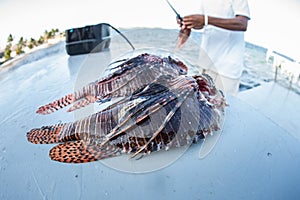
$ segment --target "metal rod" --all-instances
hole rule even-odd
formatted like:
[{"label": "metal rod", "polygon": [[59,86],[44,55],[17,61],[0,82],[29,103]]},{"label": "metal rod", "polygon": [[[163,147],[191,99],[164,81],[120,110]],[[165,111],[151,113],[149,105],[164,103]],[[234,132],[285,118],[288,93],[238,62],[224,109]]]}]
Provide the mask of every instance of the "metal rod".
[{"label": "metal rod", "polygon": [[181,21],[183,21],[183,19],[180,15],[174,8],[170,3],[168,0],[166,0],[166,1],[171,8],[175,13],[177,18]]}]

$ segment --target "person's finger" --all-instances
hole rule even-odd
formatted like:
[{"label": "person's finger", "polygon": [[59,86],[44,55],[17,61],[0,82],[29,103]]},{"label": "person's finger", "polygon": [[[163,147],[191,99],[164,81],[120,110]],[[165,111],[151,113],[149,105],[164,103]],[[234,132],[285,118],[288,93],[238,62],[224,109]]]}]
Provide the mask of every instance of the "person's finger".
[{"label": "person's finger", "polygon": [[186,25],[184,24],[181,25],[181,30],[182,30],[186,29]]},{"label": "person's finger", "polygon": [[194,27],[193,22],[191,21],[187,21],[185,22],[184,20],[183,24],[185,27],[186,28],[190,29]]}]

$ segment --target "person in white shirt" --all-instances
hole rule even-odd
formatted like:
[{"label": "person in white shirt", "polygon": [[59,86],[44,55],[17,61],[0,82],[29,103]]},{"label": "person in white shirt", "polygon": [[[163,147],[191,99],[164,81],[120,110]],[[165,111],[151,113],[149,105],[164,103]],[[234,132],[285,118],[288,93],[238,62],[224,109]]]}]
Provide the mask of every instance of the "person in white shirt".
[{"label": "person in white shirt", "polygon": [[247,29],[248,21],[250,18],[249,6],[247,0],[202,0],[199,14],[196,14],[184,16],[182,21],[180,21],[182,31],[189,35],[191,29],[203,29],[203,33],[201,45],[200,60],[200,64],[205,70],[205,72],[212,76],[218,87],[226,93],[233,95],[238,93],[240,79],[243,69],[244,45],[244,33]]}]

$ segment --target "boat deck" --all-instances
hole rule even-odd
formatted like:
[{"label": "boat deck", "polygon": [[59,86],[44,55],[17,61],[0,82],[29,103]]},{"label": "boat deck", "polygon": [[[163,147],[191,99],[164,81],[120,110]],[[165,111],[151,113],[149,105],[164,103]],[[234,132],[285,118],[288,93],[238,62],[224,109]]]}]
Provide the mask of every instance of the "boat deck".
[{"label": "boat deck", "polygon": [[[74,120],[73,113],[66,113],[64,109],[47,116],[35,115],[36,108],[42,104],[68,93],[74,89],[74,84],[80,82],[78,75],[81,64],[87,57],[67,57],[63,51],[59,51],[54,55],[44,57],[36,61],[7,72],[6,76],[0,77],[2,94],[6,97],[0,99],[1,114],[0,149],[0,199],[142,199],[260,199],[297,199],[300,195],[299,187],[300,180],[299,103],[299,96],[274,83],[267,83],[247,91],[242,92],[236,97],[227,97],[229,107],[226,108],[226,116],[222,133],[213,149],[208,155],[201,159],[199,155],[201,144],[193,145],[177,159],[165,167],[155,170],[151,165],[155,164],[154,160],[165,160],[177,150],[163,151],[146,156],[139,160],[131,159],[126,155],[97,162],[82,164],[68,164],[55,162],[49,159],[48,155],[49,151],[54,145],[35,145],[27,142],[26,132],[35,127]],[[114,169],[112,165],[127,166],[129,171],[149,168],[149,172],[139,173],[129,173]],[[91,69],[96,77],[95,70],[99,70],[99,64]]]},{"label": "boat deck", "polygon": [[252,106],[259,112],[266,116],[269,120],[277,124],[292,135],[297,139],[300,140],[300,125],[299,121],[300,117],[300,96],[294,92],[285,88],[278,84],[274,82],[269,82],[257,87],[247,91],[239,92],[238,98]]}]

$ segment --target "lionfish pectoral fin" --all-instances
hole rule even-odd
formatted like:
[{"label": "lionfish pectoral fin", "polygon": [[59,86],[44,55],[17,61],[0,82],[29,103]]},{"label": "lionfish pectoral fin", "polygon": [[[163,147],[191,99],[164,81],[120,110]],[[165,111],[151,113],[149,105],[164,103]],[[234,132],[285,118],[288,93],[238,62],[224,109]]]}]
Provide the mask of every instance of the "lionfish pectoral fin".
[{"label": "lionfish pectoral fin", "polygon": [[43,126],[43,127],[30,130],[27,134],[27,138],[29,142],[36,144],[46,144],[55,143],[59,142],[59,135],[61,131],[63,124],[59,124],[61,125],[49,126]]},{"label": "lionfish pectoral fin", "polygon": [[86,98],[83,98],[75,102],[73,106],[68,109],[67,112],[71,112],[75,110],[86,106],[90,104],[90,103],[94,103],[97,99],[98,98],[92,95],[88,95],[86,96],[84,97]]},{"label": "lionfish pectoral fin", "polygon": [[65,107],[73,103],[75,100],[74,94],[69,94],[59,99],[54,101],[54,102],[41,106],[40,106],[36,112],[36,113],[41,114],[49,114]]},{"label": "lionfish pectoral fin", "polygon": [[94,103],[97,99],[98,98],[92,95],[87,95],[83,97],[76,99],[75,100],[74,94],[70,94],[66,96],[53,102],[43,106],[39,107],[36,113],[41,114],[49,114],[65,107],[73,103],[75,104],[70,108],[66,111],[69,112],[73,111],[75,110],[86,106],[90,104],[90,103]]},{"label": "lionfish pectoral fin", "polygon": [[69,123],[65,124],[60,124],[49,126],[44,126],[40,128],[36,128],[31,130],[27,133],[27,138],[29,142],[36,144],[47,144],[64,142],[69,141],[79,140],[80,138],[79,134],[75,132],[75,128],[73,123]]},{"label": "lionfish pectoral fin", "polygon": [[74,93],[69,94],[61,98],[43,106],[39,107],[36,113],[41,114],[49,114],[65,107],[73,103],[75,104],[68,110],[69,112],[74,110],[85,106],[96,101],[97,99],[96,94],[95,96],[96,91],[95,87],[95,83],[90,83],[90,84],[77,91]]},{"label": "lionfish pectoral fin", "polygon": [[180,108],[183,103],[186,99],[190,93],[188,90],[184,92],[180,98],[178,98],[178,102],[177,103],[168,114],[165,119],[160,126],[155,132],[153,135],[145,145],[138,149],[135,153],[130,156],[130,158],[132,158],[136,156],[144,150],[145,150],[150,143],[156,138],[166,125],[171,119],[177,110],[179,108]]},{"label": "lionfish pectoral fin", "polygon": [[[106,145],[111,139],[116,137],[119,135],[123,134],[128,130],[132,128],[148,118],[149,118],[149,115],[155,112],[161,108],[161,107],[159,100],[156,104],[149,107],[145,109],[142,107],[134,112],[125,114],[126,118],[125,116],[120,123],[112,129],[110,133],[106,135],[104,140],[101,144],[101,146]],[[119,101],[122,102],[130,100],[128,98],[123,101]],[[136,107],[140,104],[138,104],[134,107]],[[140,114],[139,110],[140,111],[143,110]],[[135,118],[137,120],[131,120]]]},{"label": "lionfish pectoral fin", "polygon": [[[174,100],[175,99],[169,96],[168,99],[164,99],[160,98],[155,104],[145,109],[142,107],[134,112],[132,113],[128,113],[127,117],[126,117],[115,127],[111,131],[109,134],[107,134],[104,140],[101,144],[101,146],[106,145],[111,139],[123,134],[128,130],[134,128],[134,126],[137,126],[145,120],[149,119],[149,116],[157,111],[170,101]],[[142,112],[138,112],[142,110]],[[131,120],[134,119],[136,120]]]},{"label": "lionfish pectoral fin", "polygon": [[57,145],[51,149],[49,155],[51,159],[59,162],[70,163],[82,163],[91,162],[99,160],[106,158],[117,156],[120,152],[119,148],[115,146],[108,146],[105,148],[100,148],[99,146],[95,145],[87,144],[85,141],[81,140],[79,141],[69,142]]}]

